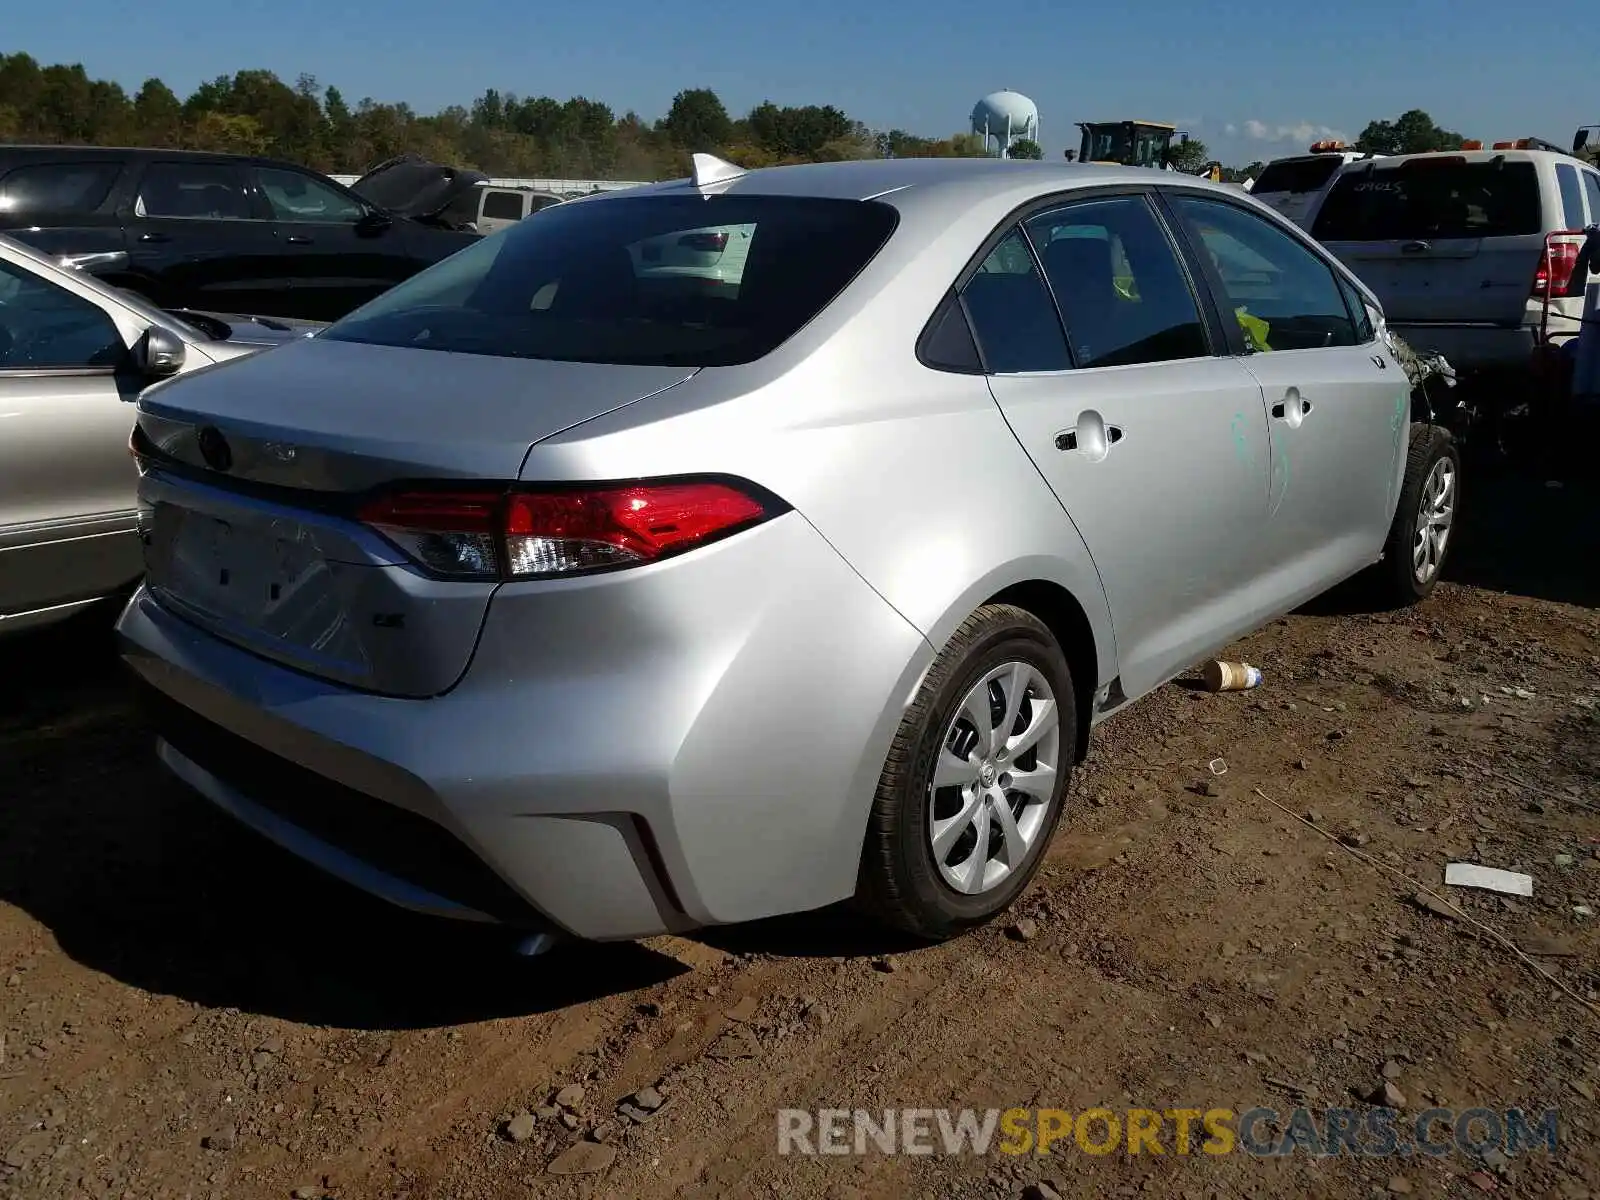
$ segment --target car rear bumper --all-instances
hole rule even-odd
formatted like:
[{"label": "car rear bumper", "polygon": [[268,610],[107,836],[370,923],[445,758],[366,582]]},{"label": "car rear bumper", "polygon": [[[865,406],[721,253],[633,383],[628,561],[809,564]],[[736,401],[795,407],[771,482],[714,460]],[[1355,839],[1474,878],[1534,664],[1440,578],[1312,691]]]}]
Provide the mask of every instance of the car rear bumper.
[{"label": "car rear bumper", "polygon": [[[1415,349],[1423,352],[1434,351],[1441,354],[1457,370],[1522,369],[1530,365],[1539,342],[1539,330],[1536,323],[1510,327],[1484,324],[1431,322],[1419,323],[1391,320],[1389,327]],[[1575,335],[1579,329],[1579,321],[1552,313],[1547,332],[1551,337],[1561,339]]]},{"label": "car rear bumper", "polygon": [[585,579],[504,586],[491,603],[473,665],[450,693],[423,701],[376,696],[295,672],[217,639],[170,612],[141,587],[118,621],[124,656],[143,682],[166,767],[201,794],[290,851],[357,886],[415,910],[618,940],[821,907],[853,893],[866,817],[891,738],[933,651],[924,638],[857,576],[800,515],[791,514],[669,563]]}]

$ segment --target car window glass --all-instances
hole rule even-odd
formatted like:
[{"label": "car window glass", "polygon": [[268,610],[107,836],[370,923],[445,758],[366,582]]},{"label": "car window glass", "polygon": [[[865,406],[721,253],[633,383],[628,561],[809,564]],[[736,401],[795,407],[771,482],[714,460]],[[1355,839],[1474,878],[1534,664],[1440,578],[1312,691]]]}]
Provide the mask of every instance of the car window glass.
[{"label": "car window glass", "polygon": [[1013,228],[989,254],[962,292],[963,301],[988,373],[1004,373],[1067,370],[1071,361],[1059,317],[1023,233]]},{"label": "car window glass", "polygon": [[974,372],[982,371],[982,362],[965,312],[958,296],[950,292],[928,326],[921,347],[921,361],[930,366],[951,371]]},{"label": "car window glass", "polygon": [[122,361],[127,349],[111,317],[97,305],[14,264],[0,260],[0,370],[21,370],[114,367]]},{"label": "car window glass", "polygon": [[360,203],[332,187],[301,172],[271,168],[259,168],[256,173],[262,191],[267,197],[276,219],[286,221],[340,223],[352,223],[364,216],[365,210]]},{"label": "car window glass", "polygon": [[1356,325],[1357,341],[1363,345],[1376,339],[1376,331],[1366,299],[1353,284],[1340,275],[1337,282]]},{"label": "car window glass", "polygon": [[1030,218],[1025,224],[1067,328],[1075,363],[1080,367],[1125,365],[1201,357],[1209,352],[1197,303],[1168,236],[1143,196],[1127,196],[1074,204]]},{"label": "car window glass", "polygon": [[1314,220],[1311,232],[1319,241],[1369,241],[1498,237],[1537,234],[1543,227],[1539,177],[1532,161],[1472,162],[1450,156],[1424,156],[1387,166],[1375,159],[1347,169],[1338,177]]},{"label": "car window glass", "polygon": [[1338,287],[1331,267],[1303,244],[1260,217],[1228,203],[1190,195],[1175,195],[1172,202],[1190,225],[1215,268],[1225,294],[1225,306],[1234,313],[1248,348],[1255,352],[1357,345],[1355,325]]},{"label": "car window glass", "polygon": [[1600,224],[1600,174],[1584,170],[1582,174],[1582,182],[1588,202],[1588,225]]},{"label": "car window glass", "polygon": [[516,192],[489,190],[484,193],[482,201],[482,214],[485,218],[507,220],[517,220],[522,217],[523,207],[522,197]]},{"label": "car window glass", "polygon": [[896,227],[898,213],[883,203],[794,195],[624,195],[583,204],[559,204],[461,250],[389,290],[320,334],[319,338],[464,353],[595,363],[718,366],[751,362],[772,351],[822,312],[880,250]]},{"label": "car window glass", "polygon": [[238,171],[224,164],[190,163],[153,163],[146,170],[140,182],[135,215],[148,217],[204,219],[250,219],[253,215]]},{"label": "car window glass", "polygon": [[105,200],[121,169],[121,163],[54,163],[23,166],[8,172],[0,182],[0,215],[11,216],[26,214],[83,214],[95,211]]},{"label": "car window glass", "polygon": [[1571,230],[1581,230],[1584,226],[1584,209],[1582,188],[1577,168],[1568,164],[1557,164],[1556,171],[1563,211],[1564,228]]}]

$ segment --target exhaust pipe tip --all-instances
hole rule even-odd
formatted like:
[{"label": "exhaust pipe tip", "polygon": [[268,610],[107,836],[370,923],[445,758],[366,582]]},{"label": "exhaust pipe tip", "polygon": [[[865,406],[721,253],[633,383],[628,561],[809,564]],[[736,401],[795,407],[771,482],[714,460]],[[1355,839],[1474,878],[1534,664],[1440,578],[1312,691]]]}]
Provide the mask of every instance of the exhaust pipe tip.
[{"label": "exhaust pipe tip", "polygon": [[526,936],[517,943],[515,953],[520,957],[529,958],[541,956],[549,951],[558,943],[559,939],[557,935],[549,932],[542,932]]}]

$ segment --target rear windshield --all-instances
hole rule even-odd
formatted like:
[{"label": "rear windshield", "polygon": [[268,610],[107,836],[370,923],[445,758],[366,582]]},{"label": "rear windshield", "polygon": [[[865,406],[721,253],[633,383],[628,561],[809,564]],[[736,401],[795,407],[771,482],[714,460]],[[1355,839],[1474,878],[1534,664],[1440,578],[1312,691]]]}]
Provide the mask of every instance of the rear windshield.
[{"label": "rear windshield", "polygon": [[793,197],[688,194],[621,197],[552,206],[538,217],[490,236],[406,281],[329,327],[321,339],[501,356],[616,364],[718,366],[754,361],[775,348],[818,314],[880,249],[896,226],[896,210],[877,202]]},{"label": "rear windshield", "polygon": [[1325,241],[1364,241],[1515,236],[1540,233],[1543,227],[1538,179],[1534,163],[1523,161],[1454,162],[1447,159],[1418,159],[1393,167],[1352,167],[1336,182],[1313,224],[1313,236]]},{"label": "rear windshield", "polygon": [[1254,195],[1273,193],[1309,193],[1319,191],[1338,170],[1343,161],[1340,157],[1330,155],[1286,160],[1270,163],[1252,186],[1251,191]]}]

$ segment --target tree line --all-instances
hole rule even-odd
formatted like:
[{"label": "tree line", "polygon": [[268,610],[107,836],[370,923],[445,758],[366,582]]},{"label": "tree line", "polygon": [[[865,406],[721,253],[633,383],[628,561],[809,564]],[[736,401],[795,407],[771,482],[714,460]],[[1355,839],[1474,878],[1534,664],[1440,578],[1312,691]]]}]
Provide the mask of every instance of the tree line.
[{"label": "tree line", "polygon": [[[329,173],[359,173],[391,156],[408,152],[497,176],[603,178],[651,180],[682,176],[692,151],[711,150],[746,167],[880,157],[977,157],[987,152],[982,138],[966,132],[933,139],[898,129],[874,130],[832,105],[780,106],[768,100],[735,117],[713,89],[680,90],[664,116],[652,121],[583,96],[562,100],[488,89],[471,104],[424,115],[405,104],[363,99],[353,105],[338,88],[303,74],[290,85],[269,70],[245,70],[208,80],[182,99],[162,80],[150,77],[131,95],[117,82],[91,78],[80,64],[41,65],[26,52],[0,56],[0,142],[145,146],[273,155]],[[1387,153],[1453,147],[1461,138],[1436,126],[1426,113],[1414,109],[1392,122],[1375,120],[1365,128],[1357,147]],[[1208,156],[1203,143],[1191,139],[1179,168],[1198,171]],[[1028,140],[1012,146],[1013,158],[1042,158],[1039,145]],[[1260,163],[1224,170],[1224,178],[1242,180],[1260,173]]]},{"label": "tree line", "polygon": [[393,155],[409,152],[498,176],[657,179],[685,174],[689,152],[712,149],[748,167],[798,162],[878,157],[964,157],[984,155],[983,139],[963,132],[941,139],[869,128],[833,105],[780,106],[767,100],[736,118],[712,89],[692,88],[677,93],[665,117],[650,122],[631,110],[620,114],[601,101],[579,96],[563,100],[488,89],[468,107],[452,106],[427,116],[407,105],[365,98],[352,104],[339,89],[302,74],[292,85],[267,70],[245,70],[211,79],[182,99],[162,79],[149,78],[131,95],[116,82],[91,78],[80,64],[41,65],[26,52],[0,56],[0,143],[131,145],[273,155],[332,173],[358,173]]}]

